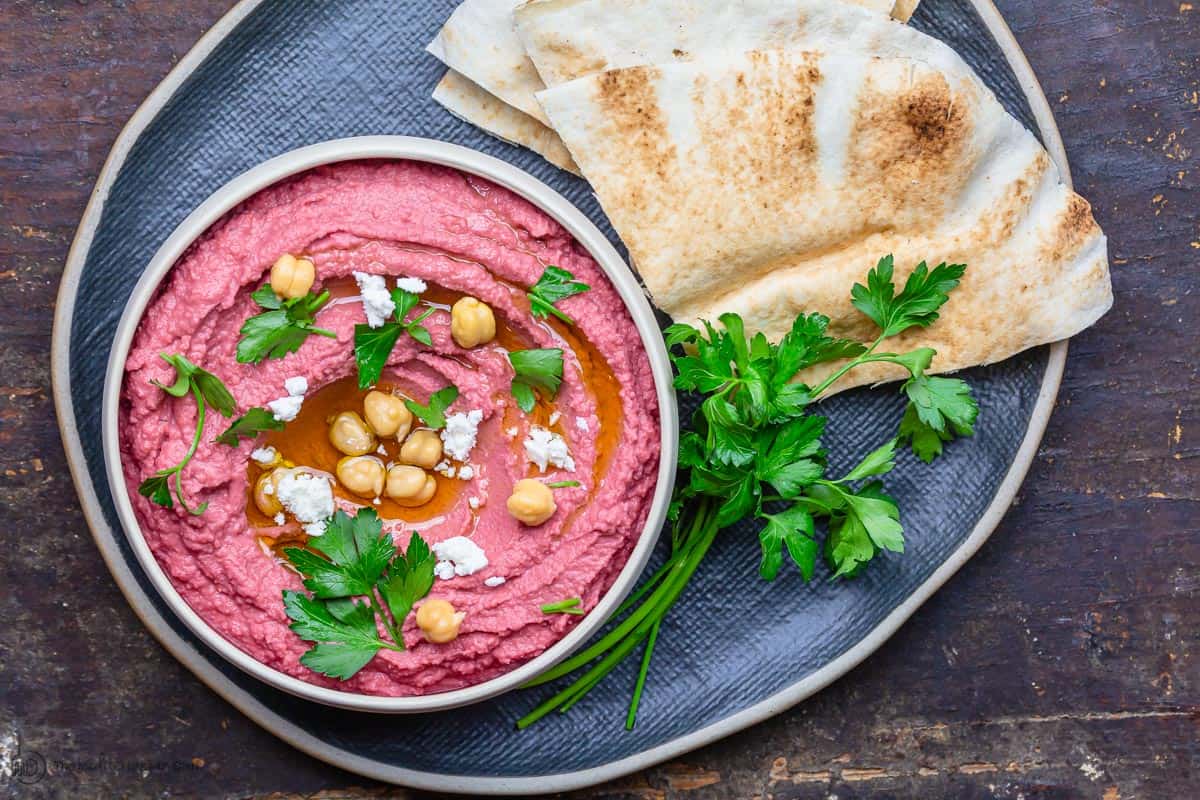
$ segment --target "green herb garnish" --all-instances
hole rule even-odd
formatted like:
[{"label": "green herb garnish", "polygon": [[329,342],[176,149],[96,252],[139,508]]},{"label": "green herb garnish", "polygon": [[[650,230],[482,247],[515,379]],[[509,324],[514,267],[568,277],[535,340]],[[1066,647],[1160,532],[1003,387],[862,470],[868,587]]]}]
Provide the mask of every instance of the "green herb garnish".
[{"label": "green herb garnish", "polygon": [[[812,580],[821,554],[834,577],[849,578],[857,574],[882,551],[902,552],[904,544],[899,508],[878,479],[893,469],[898,443],[909,440],[919,458],[930,461],[952,437],[972,434],[978,408],[965,381],[925,375],[935,352],[925,347],[905,354],[876,352],[885,340],[915,326],[929,326],[963,274],[964,266],[917,267],[898,295],[892,282],[893,262],[888,256],[869,272],[866,286],[856,285],[851,294],[855,306],[878,325],[881,333],[873,343],[861,343],[827,336],[828,318],[818,314],[801,315],[777,345],[760,334],[747,338],[741,318],[730,313],[719,317],[722,327],[673,325],[666,332],[678,388],[704,397],[690,430],[681,436],[679,466],[681,473],[672,507],[672,551],[666,563],[614,614],[615,627],[595,643],[527,684],[541,685],[583,668],[587,670],[517,723],[523,729],[554,710],[568,710],[641,644],[646,646],[626,721],[627,729],[633,726],[660,625],[721,530],[748,516],[760,520],[760,577],[772,581],[783,567],[784,552],[805,580]],[[906,368],[911,376],[900,389],[910,399],[897,436],[877,447],[841,478],[826,477],[826,454],[821,445],[826,419],[809,409],[840,377],[861,364],[889,362]],[[814,365],[841,360],[847,361],[814,387],[792,381],[798,372]],[[821,541],[816,521],[823,520],[826,533]]]},{"label": "green herb garnish", "polygon": [[302,297],[285,300],[276,295],[269,283],[252,293],[251,297],[265,311],[246,320],[240,330],[241,337],[237,345],[236,353],[238,363],[258,363],[267,358],[278,359],[298,349],[311,333],[336,339],[336,333],[313,325],[318,310],[328,302],[330,295],[327,290],[318,295],[311,292]]},{"label": "green herb garnish", "polygon": [[263,431],[276,431],[284,429],[284,423],[276,418],[270,410],[260,407],[251,407],[245,414],[233,421],[227,430],[216,437],[215,441],[235,448],[241,439],[254,439]]},{"label": "green herb garnish", "polygon": [[445,425],[445,412],[459,396],[459,390],[451,384],[433,393],[430,397],[428,405],[422,405],[411,399],[407,399],[403,402],[409,410],[423,421],[428,428],[435,430],[441,430]]},{"label": "green herb garnish", "polygon": [[181,474],[198,449],[205,423],[206,407],[210,406],[223,416],[230,417],[236,410],[235,400],[223,382],[213,374],[199,367],[180,354],[160,354],[161,358],[175,369],[176,379],[170,386],[154,381],[150,382],[173,397],[181,398],[191,392],[195,400],[197,409],[196,428],[189,448],[180,461],[172,467],[160,470],[144,480],[139,486],[139,493],[158,505],[171,508],[177,500],[183,509],[194,515],[201,515],[209,505],[206,501],[195,508],[189,506],[181,485]]},{"label": "green herb garnish", "polygon": [[569,598],[553,603],[541,605],[540,609],[543,614],[554,614],[559,613],[573,615],[584,615],[585,611],[580,607],[582,603],[582,599],[578,597],[573,598]]},{"label": "green herb garnish", "polygon": [[546,484],[548,488],[554,489],[563,488],[573,488],[581,486],[580,481],[570,480],[566,480],[562,481],[554,482]]},{"label": "green herb garnish", "polygon": [[[307,593],[284,589],[282,595],[291,630],[314,645],[300,658],[302,664],[319,673],[343,680],[352,677],[382,649],[405,650],[401,629],[414,603],[426,595],[433,585],[435,560],[425,542],[414,531],[406,553],[397,551],[373,508],[361,508],[353,518],[339,510],[328,521],[323,535],[309,539],[308,549],[286,548],[282,554],[302,574]],[[382,626],[388,638],[381,637],[377,626]]]},{"label": "green herb garnish", "polygon": [[526,413],[532,412],[536,403],[535,391],[540,392],[549,399],[554,399],[561,384],[563,373],[563,351],[557,348],[512,351],[507,355],[515,373],[510,390],[520,408]]},{"label": "green herb garnish", "polygon": [[556,266],[547,266],[539,279],[527,294],[531,307],[531,313],[536,317],[545,318],[552,314],[568,324],[574,324],[573,320],[563,312],[556,308],[554,304],[563,299],[588,291],[591,287],[576,280],[571,272]]},{"label": "green herb garnish", "polygon": [[358,369],[358,383],[360,388],[368,388],[378,381],[390,355],[402,333],[408,333],[413,339],[426,346],[432,346],[432,338],[428,329],[421,324],[426,319],[437,309],[430,307],[413,319],[405,321],[405,317],[419,302],[419,296],[415,293],[393,287],[390,294],[395,305],[394,319],[376,328],[361,323],[355,326],[354,353]]}]

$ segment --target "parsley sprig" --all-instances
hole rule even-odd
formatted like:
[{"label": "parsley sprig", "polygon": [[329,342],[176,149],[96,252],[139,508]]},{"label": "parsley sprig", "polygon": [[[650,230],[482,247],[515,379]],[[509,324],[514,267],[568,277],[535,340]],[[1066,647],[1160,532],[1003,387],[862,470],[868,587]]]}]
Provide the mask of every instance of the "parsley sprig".
[{"label": "parsley sprig", "polygon": [[389,320],[379,327],[373,328],[366,324],[355,325],[354,353],[358,371],[359,388],[367,388],[378,382],[388,358],[402,334],[406,333],[421,344],[431,346],[433,340],[428,329],[421,323],[437,310],[431,306],[411,320],[404,319],[420,301],[419,294],[393,287],[390,294],[395,305],[394,320]]},{"label": "parsley sprig", "polygon": [[[893,282],[893,261],[890,255],[869,272],[866,285],[853,286],[853,305],[879,326],[880,336],[868,344],[829,336],[829,318],[819,314],[800,315],[779,343],[771,343],[760,333],[748,338],[740,316],[720,315],[721,327],[674,325],[665,331],[676,373],[675,387],[703,397],[691,429],[680,437],[679,478],[672,508],[672,552],[665,564],[620,607],[613,618],[615,626],[597,642],[530,682],[533,687],[583,669],[581,675],[517,722],[522,729],[554,710],[568,710],[641,644],[645,646],[625,725],[632,729],[661,624],[721,530],[746,517],[759,520],[760,576],[774,581],[788,556],[805,580],[813,579],[822,554],[834,578],[852,578],[882,551],[903,552],[904,541],[899,509],[878,479],[894,469],[897,446],[904,440],[927,462],[940,453],[945,441],[972,433],[978,409],[968,386],[962,380],[927,376],[935,352],[925,347],[905,354],[878,352],[884,341],[909,329],[931,325],[965,271],[962,265],[917,266],[898,295]],[[882,362],[903,366],[911,376],[900,388],[909,401],[897,435],[880,445],[840,478],[828,477],[826,455],[821,443],[827,420],[810,409],[838,379],[859,365]],[[828,377],[813,387],[794,380],[798,372],[814,366],[844,360]],[[819,536],[818,520],[827,533]]]},{"label": "parsley sprig", "polygon": [[531,306],[532,316],[543,318],[553,315],[569,324],[574,324],[574,320],[554,306],[558,301],[587,291],[591,288],[586,284],[576,280],[574,275],[567,270],[552,265],[546,267],[538,281],[527,293]]},{"label": "parsley sprig", "polygon": [[412,413],[423,421],[427,427],[433,430],[439,430],[445,427],[445,411],[458,399],[459,391],[454,385],[449,385],[432,393],[426,406],[409,399],[404,400],[406,406]]},{"label": "parsley sprig", "polygon": [[563,351],[559,348],[544,348],[508,352],[508,357],[514,372],[511,388],[511,392],[520,408],[526,413],[532,412],[536,403],[535,393],[542,393],[544,397],[553,400],[556,396],[563,378]]},{"label": "parsley sprig", "polygon": [[316,312],[328,302],[330,295],[327,290],[315,295],[312,291],[301,297],[284,300],[277,295],[268,283],[252,293],[251,297],[265,311],[247,319],[240,330],[241,337],[237,345],[236,354],[238,363],[258,363],[267,358],[278,359],[299,349],[310,333],[336,339],[336,334],[332,331],[314,326]]},{"label": "parsley sprig", "polygon": [[226,431],[216,437],[215,442],[235,448],[242,439],[255,439],[261,433],[265,431],[278,431],[284,429],[284,423],[276,418],[273,412],[268,409],[260,407],[251,407],[246,413],[234,420]]},{"label": "parsley sprig", "polygon": [[206,510],[209,503],[205,502],[193,508],[189,505],[182,488],[181,477],[184,469],[196,453],[200,443],[204,427],[207,407],[211,407],[223,416],[230,417],[236,410],[235,400],[223,382],[215,375],[194,364],[181,354],[164,354],[159,356],[174,368],[177,379],[169,386],[156,381],[150,382],[175,398],[181,398],[190,393],[194,398],[197,409],[196,426],[190,446],[180,461],[174,466],[157,471],[140,483],[138,491],[154,503],[167,508],[172,508],[176,500],[190,514],[198,516]]},{"label": "parsley sprig", "polygon": [[[427,595],[433,584],[436,560],[424,540],[414,531],[406,552],[398,551],[373,508],[361,508],[353,518],[339,510],[329,520],[323,535],[308,540],[309,549],[285,548],[283,554],[301,574],[308,593],[285,589],[282,594],[286,613],[292,621],[290,628],[303,639],[315,644],[299,660],[315,672],[343,680],[352,677],[382,649],[401,651],[405,650],[401,629],[414,604]],[[378,626],[385,630],[387,638],[380,636]]]}]

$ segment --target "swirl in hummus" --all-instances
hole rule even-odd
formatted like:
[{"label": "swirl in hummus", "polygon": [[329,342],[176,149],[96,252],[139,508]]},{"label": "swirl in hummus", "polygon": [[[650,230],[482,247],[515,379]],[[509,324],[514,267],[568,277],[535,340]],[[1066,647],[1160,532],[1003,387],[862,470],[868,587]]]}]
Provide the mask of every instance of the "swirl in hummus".
[{"label": "swirl in hummus", "polygon": [[[149,547],[184,600],[218,633],[256,659],[286,674],[344,691],[393,696],[437,693],[486,681],[540,654],[567,632],[579,617],[543,614],[539,606],[575,596],[592,609],[620,572],[648,516],[658,470],[660,433],[655,389],[647,355],[628,311],[597,265],[557,222],[508,190],[451,169],[407,161],[370,161],[323,167],[266,189],[229,213],[190,248],[168,275],[140,322],[126,366],[121,409],[121,451],[129,493]],[[283,589],[301,590],[300,578],[276,553],[282,543],[304,543],[305,527],[289,515],[267,516],[252,499],[266,451],[332,481],[336,506],[352,514],[364,505],[375,508],[399,548],[417,531],[432,545],[465,536],[486,555],[486,567],[440,568],[432,594],[464,614],[457,637],[445,644],[424,639],[412,615],[403,624],[406,651],[382,651],[347,682],[324,677],[299,664],[308,644],[292,632],[280,598]],[[365,395],[355,382],[354,327],[367,321],[355,272],[425,283],[421,298],[432,346],[401,335],[375,389],[425,403],[435,391],[452,384],[460,392],[447,414],[480,412],[476,442],[465,459],[444,458],[428,473],[436,479],[436,493],[420,507],[356,496],[332,478],[341,457],[327,435],[330,418],[346,410],[362,414]],[[283,428],[231,447],[217,444],[209,428],[182,478],[186,494],[208,507],[201,516],[155,505],[135,491],[143,477],[179,461],[196,430],[195,406],[150,384],[173,379],[159,353],[178,352],[223,380],[243,410],[295,394],[300,410]],[[316,323],[337,337],[311,336],[284,358],[239,364],[235,354],[241,325],[260,310],[251,297],[282,254],[300,254],[315,266],[315,290],[329,289],[333,299],[316,314]],[[563,381],[555,398],[540,397],[532,413],[521,411],[511,393],[510,350],[559,347],[563,352]],[[549,265],[559,266],[591,288],[558,304],[574,323],[533,317],[526,293]],[[451,334],[450,306],[463,297],[476,298],[495,312],[496,338],[478,346],[461,347]],[[506,505],[515,484],[528,477],[555,484],[553,515],[537,526],[518,521]],[[562,438],[570,457],[535,465],[525,442],[548,434]],[[381,438],[378,459],[386,464],[397,458],[400,442]]]}]

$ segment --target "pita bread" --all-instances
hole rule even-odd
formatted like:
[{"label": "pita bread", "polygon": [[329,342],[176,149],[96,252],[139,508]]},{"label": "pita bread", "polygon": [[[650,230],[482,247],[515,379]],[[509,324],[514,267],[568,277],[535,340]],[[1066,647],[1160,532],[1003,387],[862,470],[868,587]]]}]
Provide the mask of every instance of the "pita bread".
[{"label": "pita bread", "polygon": [[[545,87],[514,30],[513,14],[524,0],[465,0],[456,9],[434,39],[426,49],[449,67],[501,100],[544,124],[549,122],[534,95]],[[897,0],[840,0],[832,5],[861,6],[883,14],[891,12]],[[610,20],[621,19],[633,30],[649,20],[622,16],[622,3],[614,2],[610,6]],[[769,45],[758,44],[749,49],[768,49]],[[915,7],[915,0],[898,0],[901,4],[909,2]],[[717,5],[726,5],[722,0],[717,0]]]},{"label": "pita bread", "polygon": [[465,0],[456,9],[426,49],[449,67],[496,97],[544,124],[549,123],[534,95],[544,87],[513,29],[513,12],[522,0]]},{"label": "pita bread", "polygon": [[533,0],[516,10],[514,18],[517,34],[546,87],[552,87],[586,75],[624,67],[705,59],[715,54],[761,50],[833,50],[847,48],[875,54],[913,55],[901,51],[905,46],[923,48],[926,41],[937,41],[925,36],[902,37],[895,34],[905,26],[887,17],[891,2],[831,2],[827,0]]},{"label": "pita bread", "polygon": [[579,174],[578,168],[558,136],[550,129],[535,119],[504,103],[453,70],[448,70],[433,92],[432,98],[456,116],[506,141],[529,148],[560,168]]},{"label": "pita bread", "polygon": [[[726,310],[742,314],[748,326],[778,340],[800,311],[820,311],[831,317],[833,334],[868,341],[878,333],[850,304],[850,289],[882,255],[894,253],[900,282],[922,260],[968,264],[965,277],[936,324],[889,340],[888,349],[936,348],[935,368],[946,371],[1002,360],[1030,347],[1069,337],[1095,322],[1112,304],[1105,240],[1085,201],[1066,187],[1047,153],[960,61],[944,70],[913,58],[768,50],[713,60],[633,67],[595,74],[543,91],[538,97],[625,242],[656,304],[679,321],[714,319]],[[838,389],[901,377],[894,365],[871,365],[839,383]]]}]

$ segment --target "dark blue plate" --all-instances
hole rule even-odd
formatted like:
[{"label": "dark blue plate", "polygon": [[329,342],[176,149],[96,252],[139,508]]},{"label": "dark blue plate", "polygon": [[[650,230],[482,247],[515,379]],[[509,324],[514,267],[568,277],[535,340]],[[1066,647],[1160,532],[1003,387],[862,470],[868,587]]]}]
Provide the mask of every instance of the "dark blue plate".
[{"label": "dark blue plate", "polygon": [[[981,545],[1013,498],[1044,430],[1065,358],[1066,344],[1036,349],[1000,364],[967,372],[983,409],[976,436],[955,445],[931,468],[906,455],[887,485],[906,511],[907,553],[880,559],[857,581],[806,585],[791,571],[769,586],[756,577],[758,546],[748,530],[724,534],[662,629],[637,728],[625,733],[622,724],[636,664],[631,660],[574,709],[518,734],[512,723],[546,695],[547,689],[514,692],[495,700],[455,711],[397,719],[323,707],[273,690],[239,671],[201,644],[174,618],[140,570],[117,524],[101,454],[100,396],[110,343],[126,299],[154,252],[182,219],[225,182],[258,163],[294,148],[334,138],[383,133],[425,136],[474,147],[522,167],[560,191],[611,236],[611,230],[586,184],[524,150],[506,145],[453,118],[429,99],[443,68],[422,49],[454,7],[453,0],[396,3],[392,0],[245,0],[214,28],[163,82],[123,132],[99,180],[69,258],[59,299],[54,340],[55,395],[63,436],[83,504],[101,552],[132,606],[162,643],[207,684],[263,726],[312,755],[372,777],[425,788],[476,794],[563,790],[616,777],[682,753],[779,712],[834,680],[872,652]],[[1062,152],[1045,100],[999,16],[987,0],[925,0],[912,24],[952,44],[978,70],[1010,111],[1040,134],[1066,173]],[[895,391],[856,391],[828,401],[830,450],[850,463],[892,432],[903,407]]]}]

